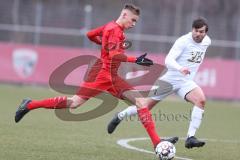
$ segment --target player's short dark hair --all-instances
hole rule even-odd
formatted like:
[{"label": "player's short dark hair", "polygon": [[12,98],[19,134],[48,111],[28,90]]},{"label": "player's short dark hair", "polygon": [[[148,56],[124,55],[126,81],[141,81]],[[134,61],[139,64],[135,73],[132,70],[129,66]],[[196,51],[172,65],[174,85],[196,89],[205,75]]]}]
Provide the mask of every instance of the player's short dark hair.
[{"label": "player's short dark hair", "polygon": [[133,14],[138,15],[140,15],[140,8],[132,4],[125,4],[124,8],[122,9],[125,9],[130,10]]},{"label": "player's short dark hair", "polygon": [[192,28],[197,28],[195,29],[202,28],[204,26],[206,26],[206,30],[204,31],[208,32],[208,27],[207,20],[205,18],[201,17],[200,17],[196,19],[195,19],[192,24]]}]

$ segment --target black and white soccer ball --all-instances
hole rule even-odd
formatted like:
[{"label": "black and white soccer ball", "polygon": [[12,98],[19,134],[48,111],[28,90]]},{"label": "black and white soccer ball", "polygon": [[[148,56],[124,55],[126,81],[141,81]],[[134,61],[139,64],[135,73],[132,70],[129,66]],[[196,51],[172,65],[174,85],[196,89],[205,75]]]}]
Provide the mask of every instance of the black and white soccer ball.
[{"label": "black and white soccer ball", "polygon": [[163,141],[161,142],[156,146],[155,150],[157,157],[161,160],[170,160],[174,158],[176,153],[176,149],[174,145],[171,143],[167,141]]}]

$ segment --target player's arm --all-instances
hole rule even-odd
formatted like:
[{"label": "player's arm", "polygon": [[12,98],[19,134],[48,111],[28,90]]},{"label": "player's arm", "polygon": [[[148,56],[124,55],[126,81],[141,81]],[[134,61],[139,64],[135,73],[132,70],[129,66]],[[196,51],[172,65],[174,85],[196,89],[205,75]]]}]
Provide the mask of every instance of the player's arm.
[{"label": "player's arm", "polygon": [[165,63],[168,68],[172,68],[177,70],[186,75],[186,74],[190,74],[190,72],[187,67],[182,66],[179,64],[178,64],[176,60],[180,55],[183,52],[184,48],[184,41],[183,41],[179,39],[174,43],[174,44],[170,50],[168,54],[165,59]]},{"label": "player's arm", "polygon": [[124,53],[124,49],[120,49],[121,42],[122,42],[119,36],[116,31],[112,30],[110,31],[108,31],[105,35],[104,33],[102,45],[105,46],[109,46],[107,45],[111,44],[112,48],[108,50],[109,52],[109,57],[112,59],[123,62],[129,62],[136,63],[140,65],[148,66],[153,65],[153,61],[147,58],[146,57],[147,54],[141,55],[140,57],[128,56],[125,54]]},{"label": "player's arm", "polygon": [[87,36],[89,39],[90,40],[94,42],[99,45],[103,44],[102,43],[102,37],[104,26],[100,26],[100,27],[93,29],[88,32],[87,31]]}]

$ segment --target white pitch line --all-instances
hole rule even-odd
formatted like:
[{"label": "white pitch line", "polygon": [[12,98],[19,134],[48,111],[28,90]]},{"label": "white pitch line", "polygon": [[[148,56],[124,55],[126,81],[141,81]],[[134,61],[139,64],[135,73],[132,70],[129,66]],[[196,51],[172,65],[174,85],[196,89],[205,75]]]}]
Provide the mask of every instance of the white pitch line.
[{"label": "white pitch line", "polygon": [[[129,149],[138,151],[146,153],[155,154],[154,152],[139,148],[133,146],[128,144],[129,142],[134,141],[144,140],[148,140],[150,138],[144,137],[140,138],[135,138],[121,139],[117,141],[117,145],[118,144],[123,147]],[[214,139],[210,139],[202,138],[204,139],[200,139],[203,140],[213,142],[229,143],[240,143],[240,141],[232,140],[222,140]],[[185,160],[192,160],[192,159],[181,157],[175,157],[176,159]],[[181,140],[185,140],[186,138],[184,137],[178,138]],[[167,137],[162,137],[165,138],[169,138]]]},{"label": "white pitch line", "polygon": [[[117,141],[117,144],[125,148],[138,151],[141,152],[153,154],[155,154],[154,152],[139,148],[133,146],[128,144],[129,142],[134,141],[144,140],[148,140],[149,138],[144,137],[142,138],[133,138],[125,139],[121,139]],[[181,157],[179,157],[175,156],[176,159],[185,160],[192,160],[192,159]]]}]

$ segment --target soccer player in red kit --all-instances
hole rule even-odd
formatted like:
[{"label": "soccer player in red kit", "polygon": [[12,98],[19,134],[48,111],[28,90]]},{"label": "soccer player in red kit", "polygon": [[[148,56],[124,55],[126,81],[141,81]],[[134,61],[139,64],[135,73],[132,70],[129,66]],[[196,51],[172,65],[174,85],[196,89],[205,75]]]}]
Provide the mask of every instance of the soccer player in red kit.
[{"label": "soccer player in red kit", "polygon": [[19,122],[23,117],[27,113],[32,110],[39,108],[55,109],[70,108],[77,108],[85,102],[90,98],[95,96],[102,92],[107,92],[121,99],[125,99],[129,101],[138,107],[138,115],[142,123],[150,137],[152,141],[154,147],[161,141],[155,130],[155,126],[148,108],[145,104],[145,98],[144,98],[131,86],[117,75],[117,72],[121,62],[130,62],[148,66],[154,63],[149,59],[145,58],[146,54],[139,57],[132,57],[124,55],[124,48],[123,46],[125,38],[124,34],[124,30],[134,27],[139,18],[140,12],[139,8],[131,4],[127,4],[123,9],[118,19],[115,21],[110,22],[105,25],[92,30],[87,33],[88,38],[92,41],[101,46],[101,62],[99,61],[94,65],[88,75],[87,79],[81,86],[76,95],[69,97],[63,96],[41,100],[24,99],[20,105],[16,113],[15,118],[15,122]]}]

